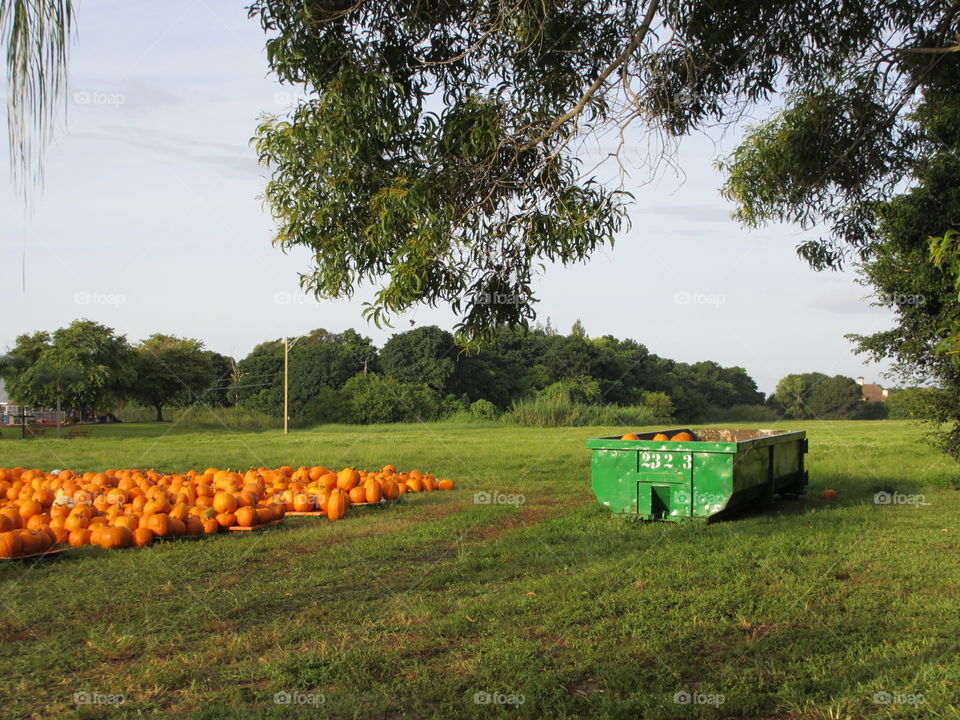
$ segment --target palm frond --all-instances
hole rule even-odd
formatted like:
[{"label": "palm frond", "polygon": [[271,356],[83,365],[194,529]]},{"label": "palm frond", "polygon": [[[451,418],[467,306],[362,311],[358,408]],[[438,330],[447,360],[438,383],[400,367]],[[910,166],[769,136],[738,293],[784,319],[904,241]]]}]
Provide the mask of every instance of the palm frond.
[{"label": "palm frond", "polygon": [[0,0],[0,41],[6,45],[8,134],[11,172],[14,183],[26,196],[30,188],[42,181],[42,157],[53,132],[53,121],[58,100],[62,97],[67,81],[67,59],[74,14],[72,0]]}]

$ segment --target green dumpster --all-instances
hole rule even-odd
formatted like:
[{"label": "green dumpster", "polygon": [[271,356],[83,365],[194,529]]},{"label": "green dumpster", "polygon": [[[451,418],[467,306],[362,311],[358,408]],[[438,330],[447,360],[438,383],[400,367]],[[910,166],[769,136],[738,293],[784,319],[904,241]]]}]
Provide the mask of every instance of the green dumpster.
[{"label": "green dumpster", "polygon": [[808,447],[805,431],[729,429],[706,429],[697,431],[681,428],[662,432],[670,438],[683,431],[691,434],[693,441],[654,441],[655,432],[638,435],[638,440],[623,440],[618,437],[593,438],[585,443],[592,451],[592,486],[597,499],[615,514],[647,520],[683,521],[702,520],[771,500],[778,494],[795,496],[803,493],[808,479],[803,460]]}]

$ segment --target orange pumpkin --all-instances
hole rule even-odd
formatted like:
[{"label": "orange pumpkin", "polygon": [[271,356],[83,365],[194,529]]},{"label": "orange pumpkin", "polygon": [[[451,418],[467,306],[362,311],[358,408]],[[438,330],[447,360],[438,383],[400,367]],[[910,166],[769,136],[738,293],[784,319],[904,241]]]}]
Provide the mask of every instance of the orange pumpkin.
[{"label": "orange pumpkin", "polygon": [[445,491],[449,491],[455,489],[455,485],[453,481],[445,478],[438,481],[437,484],[437,489]]},{"label": "orange pumpkin", "polygon": [[32,500],[26,500],[19,506],[19,514],[24,522],[28,522],[31,517],[42,513],[43,509],[39,502]]},{"label": "orange pumpkin", "polygon": [[27,523],[27,529],[38,529],[43,526],[48,526],[51,520],[50,516],[46,514],[38,514],[30,517]]},{"label": "orange pumpkin", "polygon": [[214,496],[213,503],[213,507],[217,512],[221,514],[225,513],[230,514],[234,513],[237,509],[238,505],[238,498],[231,492],[220,491]]},{"label": "orange pumpkin", "polygon": [[337,486],[341,489],[349,491],[356,487],[359,483],[360,479],[359,473],[354,468],[344,468],[337,474]]},{"label": "orange pumpkin", "polygon": [[198,536],[204,534],[204,529],[203,524],[199,517],[193,516],[189,516],[184,522],[187,536],[192,537]]},{"label": "orange pumpkin", "polygon": [[315,510],[316,502],[316,497],[306,493],[297,493],[293,499],[293,510],[297,512],[311,512]]},{"label": "orange pumpkin", "polygon": [[215,534],[219,532],[221,528],[220,525],[215,517],[202,517],[200,518],[202,525],[204,534]]},{"label": "orange pumpkin", "polygon": [[151,545],[154,541],[156,536],[153,531],[145,527],[135,529],[132,534],[132,538],[133,544],[137,547],[145,547]]},{"label": "orange pumpkin", "polygon": [[170,517],[164,513],[156,513],[149,516],[145,527],[153,531],[156,536],[161,537],[167,537],[171,535],[172,531]]},{"label": "orange pumpkin", "polygon": [[23,554],[23,543],[17,531],[8,531],[0,534],[0,556],[5,558],[16,557]]},{"label": "orange pumpkin", "polygon": [[688,442],[693,441],[693,437],[689,432],[683,431],[676,434],[670,438],[671,441]]},{"label": "orange pumpkin", "polygon": [[342,492],[332,492],[326,502],[326,511],[327,517],[331,520],[337,520],[343,517],[346,512],[347,507],[346,503],[347,495]]},{"label": "orange pumpkin", "polygon": [[660,442],[661,441],[667,441],[670,439],[666,434],[662,433],[658,433],[653,436],[652,440]]},{"label": "orange pumpkin", "polygon": [[257,515],[255,509],[249,506],[245,506],[238,509],[235,515],[236,517],[236,524],[241,527],[254,527],[257,523]]},{"label": "orange pumpkin", "polygon": [[[348,494],[351,504],[366,503],[366,493],[364,488],[360,486],[356,486],[349,490]],[[329,506],[329,499],[328,504]]]},{"label": "orange pumpkin", "polygon": [[272,522],[276,519],[273,510],[267,507],[256,507],[254,510],[256,520],[255,525],[263,525]]},{"label": "orange pumpkin", "polygon": [[86,528],[80,528],[70,531],[68,538],[69,545],[73,547],[78,547],[90,544],[91,531]]},{"label": "orange pumpkin", "polygon": [[184,522],[178,519],[171,518],[169,519],[170,527],[170,534],[174,537],[183,537],[186,533],[186,526]]},{"label": "orange pumpkin", "polygon": [[105,549],[120,549],[130,547],[133,542],[133,537],[129,528],[122,526],[116,526],[102,530],[98,534],[98,542],[99,546]]},{"label": "orange pumpkin", "polygon": [[366,481],[364,488],[365,494],[365,501],[369,503],[378,503],[382,499],[383,493],[379,481],[371,479]]},{"label": "orange pumpkin", "polygon": [[632,441],[639,440],[639,438],[634,432],[629,432],[625,434],[619,439],[626,441]]},{"label": "orange pumpkin", "polygon": [[231,513],[221,513],[216,516],[216,520],[221,528],[228,528],[237,525],[237,518],[235,514]]}]

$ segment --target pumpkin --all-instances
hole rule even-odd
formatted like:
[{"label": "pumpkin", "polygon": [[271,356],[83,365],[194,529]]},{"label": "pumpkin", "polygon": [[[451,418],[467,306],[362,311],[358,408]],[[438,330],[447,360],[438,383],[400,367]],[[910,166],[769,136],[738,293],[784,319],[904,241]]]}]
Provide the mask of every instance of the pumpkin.
[{"label": "pumpkin", "polygon": [[170,510],[168,514],[171,519],[176,519],[184,522],[190,515],[190,507],[185,503],[179,503]]},{"label": "pumpkin", "polygon": [[620,437],[621,440],[630,441],[639,440],[639,438],[634,432],[629,432]]},{"label": "pumpkin", "polygon": [[236,524],[241,527],[252,527],[257,524],[257,517],[255,509],[249,506],[245,506],[238,509],[235,515],[236,517]]},{"label": "pumpkin", "polygon": [[235,512],[238,506],[238,501],[236,496],[231,492],[220,491],[214,496],[213,503],[213,508],[220,514],[231,514]]},{"label": "pumpkin", "polygon": [[151,545],[154,541],[156,537],[153,531],[145,527],[135,529],[132,534],[132,538],[133,544],[137,547],[145,547]]},{"label": "pumpkin", "polygon": [[38,529],[43,526],[48,526],[51,520],[50,516],[46,514],[38,514],[30,517],[27,523],[27,529]]},{"label": "pumpkin", "polygon": [[8,506],[0,509],[0,514],[2,514],[9,518],[13,526],[13,529],[18,529],[23,527],[23,520],[17,509],[11,506]]},{"label": "pumpkin", "polygon": [[337,487],[341,489],[349,491],[356,487],[360,481],[359,473],[354,468],[344,468],[338,473],[337,480]]},{"label": "pumpkin", "polygon": [[7,531],[0,534],[0,557],[8,558],[15,557],[23,554],[23,543],[17,531]]},{"label": "pumpkin", "polygon": [[0,514],[0,533],[8,532],[14,529],[12,520],[8,516],[4,514]]},{"label": "pumpkin", "polygon": [[170,517],[164,513],[157,513],[149,516],[145,526],[141,524],[140,527],[145,527],[153,531],[156,536],[161,537],[167,537],[172,534],[171,521]]},{"label": "pumpkin", "polygon": [[326,502],[326,511],[327,517],[331,520],[337,520],[343,517],[347,509],[347,494],[342,492],[334,492],[331,493]]},{"label": "pumpkin", "polygon": [[99,546],[105,549],[120,549],[130,547],[133,542],[133,537],[131,532],[127,527],[121,526],[116,526],[102,530],[98,534],[98,542]]},{"label": "pumpkin", "polygon": [[28,522],[31,517],[43,513],[43,507],[37,502],[33,500],[26,500],[19,506],[19,514],[24,522]]},{"label": "pumpkin", "polygon": [[220,513],[216,516],[216,520],[221,528],[228,528],[237,525],[237,518],[235,514],[231,513]]},{"label": "pumpkin", "polygon": [[[364,488],[360,486],[356,486],[349,490],[348,495],[351,504],[360,504],[366,502],[366,493]],[[329,506],[329,499],[328,504]]]},{"label": "pumpkin", "polygon": [[405,482],[398,482],[397,487],[398,495],[405,494],[409,492],[409,488]]},{"label": "pumpkin", "polygon": [[316,498],[313,496],[306,493],[299,493],[294,496],[293,503],[293,510],[296,512],[309,512],[314,511]]},{"label": "pumpkin", "polygon": [[419,475],[415,476],[411,475],[406,482],[407,487],[410,492],[423,492],[423,486],[422,481]]},{"label": "pumpkin", "polygon": [[217,517],[201,517],[200,520],[202,524],[204,534],[215,534],[219,532],[221,528],[216,518]]},{"label": "pumpkin", "polygon": [[170,527],[170,534],[174,537],[183,537],[186,533],[186,526],[184,522],[178,519],[171,518],[169,519]]},{"label": "pumpkin", "polygon": [[652,440],[655,441],[667,441],[670,439],[666,434],[662,433],[658,433],[653,436]]},{"label": "pumpkin", "polygon": [[90,544],[91,531],[86,528],[80,528],[70,531],[68,538],[69,545],[73,547],[78,547]]},{"label": "pumpkin", "polygon": [[16,531],[20,536],[23,549],[22,554],[28,555],[45,552],[52,544],[51,538],[43,531],[23,529]]},{"label": "pumpkin", "polygon": [[131,531],[131,532],[139,528],[139,517],[132,515],[124,515],[116,518],[113,524],[116,527],[124,527]]},{"label": "pumpkin", "polygon": [[370,479],[366,481],[364,488],[365,492],[365,500],[369,503],[379,503],[383,495],[380,483],[374,479]]},{"label": "pumpkin", "polygon": [[453,481],[445,478],[438,481],[437,484],[437,490],[449,491],[455,489],[455,485]]},{"label": "pumpkin", "polygon": [[839,494],[834,490],[830,489],[826,489],[819,493],[819,498],[830,501],[836,500]]},{"label": "pumpkin", "polygon": [[693,441],[693,437],[689,432],[683,431],[676,434],[670,438],[671,441],[675,441],[688,442]]},{"label": "pumpkin", "polygon": [[427,476],[422,479],[423,490],[427,492],[431,492],[435,490],[435,485],[434,478],[430,476]]},{"label": "pumpkin", "polygon": [[272,509],[267,507],[254,507],[255,519],[255,525],[263,525],[274,521],[276,518]]},{"label": "pumpkin", "polygon": [[193,516],[189,516],[184,522],[187,537],[195,537],[204,534],[204,528],[200,518]]}]

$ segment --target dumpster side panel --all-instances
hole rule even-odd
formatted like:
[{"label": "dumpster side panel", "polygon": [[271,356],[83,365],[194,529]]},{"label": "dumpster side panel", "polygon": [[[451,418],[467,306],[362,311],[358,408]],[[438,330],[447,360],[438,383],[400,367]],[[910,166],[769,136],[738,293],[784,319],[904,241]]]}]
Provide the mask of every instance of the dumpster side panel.
[{"label": "dumpster side panel", "polygon": [[791,442],[780,443],[774,446],[774,477],[777,490],[785,489],[789,492],[801,494],[807,483],[807,478],[805,470],[805,454],[808,443],[804,437]]},{"label": "dumpster side panel", "polygon": [[733,494],[733,464],[734,455],[730,453],[693,453],[693,494],[692,517],[707,518],[725,509]]},{"label": "dumpster side panel", "polygon": [[637,514],[638,451],[628,450],[594,449],[592,459],[592,487],[599,502],[615,513]]},{"label": "dumpster side panel", "polygon": [[730,510],[742,507],[755,501],[771,499],[773,494],[772,475],[772,459],[771,446],[760,447],[748,446],[737,453],[734,462],[733,485],[733,493],[726,509]]},{"label": "dumpster side panel", "polygon": [[693,469],[692,453],[680,451],[667,452],[641,451],[638,458],[637,509],[642,518],[680,521],[690,518],[692,509],[692,487],[691,480]]}]

